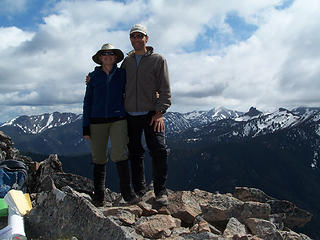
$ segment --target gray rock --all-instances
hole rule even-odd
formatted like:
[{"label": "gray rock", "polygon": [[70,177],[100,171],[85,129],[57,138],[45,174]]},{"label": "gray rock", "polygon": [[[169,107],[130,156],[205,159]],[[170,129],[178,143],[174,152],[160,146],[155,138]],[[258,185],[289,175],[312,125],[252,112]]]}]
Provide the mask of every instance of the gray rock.
[{"label": "gray rock", "polygon": [[179,236],[183,238],[183,239],[194,240],[202,240],[206,239],[207,240],[228,240],[228,239],[218,235],[208,232],[202,232],[204,233],[199,233],[183,234]]},{"label": "gray rock", "polygon": [[312,214],[307,211],[300,208],[299,208],[292,203],[286,200],[271,200],[267,202],[270,204],[271,208],[271,213],[275,214],[284,213],[286,216],[284,222],[285,227],[291,228],[298,227],[302,227],[312,219]]},{"label": "gray rock", "polygon": [[254,218],[250,218],[246,220],[246,224],[247,226],[254,235],[256,235],[261,238],[267,240],[283,240],[282,236],[281,235],[277,230],[275,225],[267,220]]},{"label": "gray rock", "polygon": [[254,188],[242,187],[235,187],[235,190],[233,196],[238,199],[242,201],[251,201],[265,203],[270,200],[271,200],[275,199],[269,196],[259,189]]},{"label": "gray rock", "polygon": [[284,228],[284,223],[286,218],[286,214],[282,213],[277,213],[279,214],[271,214],[269,218],[270,222],[272,222],[276,226],[278,230],[283,230]]},{"label": "gray rock", "polygon": [[277,218],[278,224],[279,229],[283,228],[282,224],[289,228],[302,227],[311,220],[312,214],[304,210],[299,208],[292,203],[288,201],[284,200],[278,200],[274,198],[269,196],[262,191],[258,189],[245,187],[236,187],[233,196],[240,200],[245,201],[250,201],[266,203],[270,204],[271,210],[271,214],[285,214],[285,216],[280,217],[283,218],[283,222],[281,224],[280,218]]},{"label": "gray rock", "polygon": [[52,179],[54,183],[57,188],[61,189],[66,186],[69,186],[75,190],[81,192],[92,195],[93,191],[93,182],[89,179],[75,174],[65,173],[63,172],[61,163],[59,160],[57,155],[53,154],[43,161],[40,164],[36,174],[37,178],[37,182],[35,187],[34,192],[46,191],[46,187],[43,183],[48,176]]},{"label": "gray rock", "polygon": [[247,235],[247,233],[245,225],[241,224],[237,219],[232,217],[229,221],[224,232],[223,231],[223,235],[224,237],[228,237],[230,238],[236,235],[239,237],[242,237]]},{"label": "gray rock", "polygon": [[[28,238],[37,238],[41,237],[45,239],[51,239],[66,238],[72,236],[76,237],[78,239],[122,239],[133,239],[128,231],[127,231],[110,218],[104,216],[103,213],[96,208],[87,200],[85,198],[79,197],[79,193],[76,192],[69,187],[65,187],[62,191],[58,189],[54,189],[49,192],[38,193],[37,206],[31,210],[29,215],[25,217],[26,235],[27,233]],[[50,217],[50,221],[47,221],[48,217]]]},{"label": "gray rock", "polygon": [[226,222],[232,217],[237,218],[240,222],[244,222],[248,218],[256,218],[269,219],[270,210],[270,206],[266,203],[252,202],[244,202],[232,197],[222,194],[216,194],[209,200],[208,204],[201,205],[202,212],[204,219],[211,223],[220,222]]},{"label": "gray rock", "polygon": [[167,215],[158,214],[153,216],[147,217],[143,217],[135,224],[135,228],[138,233],[140,233],[144,237],[155,239],[166,237],[168,237],[171,235],[171,231],[175,228],[180,228],[181,226],[181,220],[173,218],[172,216],[168,215]]},{"label": "gray rock", "polygon": [[173,194],[169,195],[169,203],[168,210],[170,211],[171,215],[180,219],[185,223],[188,224],[192,224],[194,221],[196,216],[197,216],[201,213],[201,209],[197,200],[191,193],[190,191],[180,191],[182,192],[177,192]]},{"label": "gray rock", "polygon": [[222,235],[222,232],[218,229],[212,225],[210,224],[200,216],[197,216],[193,224],[193,228],[192,226],[191,230],[195,230],[198,233],[205,231],[207,231],[218,235]]}]

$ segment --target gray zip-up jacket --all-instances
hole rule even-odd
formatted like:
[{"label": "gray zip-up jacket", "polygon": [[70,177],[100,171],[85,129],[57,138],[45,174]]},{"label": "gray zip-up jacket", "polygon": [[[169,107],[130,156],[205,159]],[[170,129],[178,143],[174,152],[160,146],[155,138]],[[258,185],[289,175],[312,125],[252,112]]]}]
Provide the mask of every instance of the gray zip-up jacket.
[{"label": "gray zip-up jacket", "polygon": [[[135,53],[131,51],[122,63],[121,68],[126,69],[126,85],[125,110],[128,112],[160,111],[165,111],[171,106],[171,95],[167,63],[164,57],[159,54],[153,53],[153,48],[148,46],[147,49],[147,53],[142,58],[137,68]],[[156,97],[156,92],[159,92],[159,98]]]}]

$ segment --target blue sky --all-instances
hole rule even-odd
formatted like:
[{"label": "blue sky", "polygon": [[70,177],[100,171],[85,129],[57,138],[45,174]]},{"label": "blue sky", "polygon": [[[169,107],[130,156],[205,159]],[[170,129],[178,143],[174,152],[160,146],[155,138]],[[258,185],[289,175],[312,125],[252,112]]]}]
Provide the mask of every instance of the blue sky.
[{"label": "blue sky", "polygon": [[84,83],[85,75],[93,69],[95,65],[91,58],[103,43],[110,42],[125,52],[132,50],[127,33],[134,23],[142,23],[148,28],[149,44],[154,47],[155,51],[165,56],[168,62],[173,100],[171,111],[185,112],[195,110],[206,110],[221,106],[238,111],[246,111],[252,106],[264,111],[272,111],[280,107],[292,108],[299,106],[320,106],[320,48],[320,16],[318,12],[320,5],[319,0],[198,0],[133,0],[127,1],[65,0],[0,0],[0,55],[2,59],[0,63],[0,123],[20,115],[32,115],[56,111],[81,113],[85,87]]}]

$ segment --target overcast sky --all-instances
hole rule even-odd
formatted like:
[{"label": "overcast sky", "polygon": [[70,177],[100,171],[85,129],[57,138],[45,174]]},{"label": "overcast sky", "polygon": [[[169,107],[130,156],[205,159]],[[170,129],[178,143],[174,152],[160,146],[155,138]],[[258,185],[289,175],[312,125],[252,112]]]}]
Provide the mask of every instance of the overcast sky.
[{"label": "overcast sky", "polygon": [[171,111],[185,112],[195,110],[206,110],[222,106],[233,110],[246,111],[252,106],[264,111],[272,111],[282,106],[289,109],[300,106],[320,107],[320,0],[151,0],[109,1],[81,0],[73,1],[61,0],[0,0],[0,123],[20,115],[33,115],[56,111],[81,113],[85,87],[85,76],[96,66],[90,57],[105,43],[110,42],[125,52],[131,51],[128,31],[134,23],[141,23],[147,26],[149,37],[149,45],[153,46],[155,51],[165,56],[168,62],[172,93],[172,103]]}]

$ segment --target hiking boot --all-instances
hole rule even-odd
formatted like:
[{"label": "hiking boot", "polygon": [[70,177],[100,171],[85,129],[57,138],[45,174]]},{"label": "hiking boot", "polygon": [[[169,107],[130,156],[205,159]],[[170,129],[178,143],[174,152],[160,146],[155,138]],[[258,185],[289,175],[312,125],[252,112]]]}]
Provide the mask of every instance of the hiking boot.
[{"label": "hiking boot", "polygon": [[133,189],[136,194],[141,197],[146,193],[146,183],[144,171],[144,156],[142,155],[143,156],[131,154],[129,156],[131,167],[132,179]]},{"label": "hiking boot", "polygon": [[103,197],[102,197],[99,195],[94,194],[92,197],[92,204],[97,207],[104,207],[102,206],[106,205],[106,201],[103,195]]},{"label": "hiking boot", "polygon": [[167,206],[169,204],[168,197],[166,194],[162,194],[158,196],[156,196],[155,201],[158,205],[165,206]]},{"label": "hiking boot", "polygon": [[94,172],[93,176],[94,180],[94,193],[92,197],[92,203],[97,207],[102,207],[106,204],[105,195],[105,190],[106,172],[106,168],[105,164],[94,164]]},{"label": "hiking boot", "polygon": [[146,194],[146,190],[142,190],[144,191],[140,191],[136,193],[137,197],[141,199],[142,199],[145,194]]},{"label": "hiking boot", "polygon": [[127,201],[126,202],[131,205],[134,205],[140,202],[141,200],[141,198],[136,196],[135,194],[133,197],[133,198]]},{"label": "hiking boot", "polygon": [[140,202],[140,200],[134,192],[131,187],[130,175],[128,159],[123,161],[117,162],[116,164],[118,172],[120,187],[120,191],[123,198],[127,203],[131,204],[135,204],[139,202]]}]

